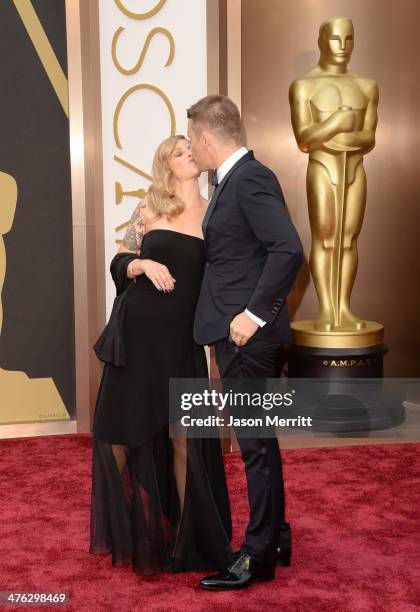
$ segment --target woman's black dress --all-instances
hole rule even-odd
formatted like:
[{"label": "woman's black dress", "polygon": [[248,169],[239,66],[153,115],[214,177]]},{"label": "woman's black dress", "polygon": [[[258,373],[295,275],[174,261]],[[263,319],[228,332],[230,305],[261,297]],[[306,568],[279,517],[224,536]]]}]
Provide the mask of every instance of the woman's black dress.
[{"label": "woman's black dress", "polygon": [[204,263],[203,241],[199,238],[170,230],[156,229],[146,233],[143,239],[140,257],[165,264],[176,281],[174,290],[169,293],[158,291],[145,275],[139,276],[128,292],[123,327],[126,367],[105,364],[95,410],[93,429],[93,459],[90,552],[99,554],[112,552],[112,564],[116,566],[131,564],[136,572],[149,574],[164,570],[187,571],[224,568],[230,557],[231,520],[220,443],[218,439],[186,439],[186,472],[184,505],[181,513],[173,463],[174,451],[168,429],[169,403],[168,396],[169,378],[207,378],[208,374],[204,348],[195,344],[193,337],[194,313],[200,287]]}]

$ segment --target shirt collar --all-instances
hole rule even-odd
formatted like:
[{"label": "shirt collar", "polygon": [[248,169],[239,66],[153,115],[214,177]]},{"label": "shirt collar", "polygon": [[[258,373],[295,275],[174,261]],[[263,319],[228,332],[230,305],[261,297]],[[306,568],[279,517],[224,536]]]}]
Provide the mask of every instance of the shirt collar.
[{"label": "shirt collar", "polygon": [[246,147],[241,147],[232,154],[221,164],[217,170],[217,176],[218,182],[219,184],[234,165],[235,165],[237,161],[243,157],[248,151]]}]

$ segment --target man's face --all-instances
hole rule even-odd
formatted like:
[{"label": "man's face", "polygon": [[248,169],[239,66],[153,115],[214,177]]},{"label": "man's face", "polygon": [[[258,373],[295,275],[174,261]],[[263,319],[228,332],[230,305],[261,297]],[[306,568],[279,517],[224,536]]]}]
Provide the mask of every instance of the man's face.
[{"label": "man's face", "polygon": [[191,143],[191,149],[194,160],[200,171],[204,171],[213,169],[213,165],[203,133],[194,130],[194,125],[191,119],[188,120],[188,137]]},{"label": "man's face", "polygon": [[322,59],[328,63],[339,66],[348,64],[350,60],[354,44],[354,34],[352,22],[349,20],[340,19],[327,24],[323,30],[320,41],[320,46]]}]

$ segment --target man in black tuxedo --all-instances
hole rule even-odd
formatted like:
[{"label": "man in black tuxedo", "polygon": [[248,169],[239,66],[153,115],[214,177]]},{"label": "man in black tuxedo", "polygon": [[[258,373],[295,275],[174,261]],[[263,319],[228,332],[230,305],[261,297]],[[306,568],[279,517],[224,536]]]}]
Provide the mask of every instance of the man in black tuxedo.
[{"label": "man in black tuxedo", "polygon": [[[203,223],[207,261],[195,317],[194,336],[197,343],[203,345],[215,345],[216,360],[222,379],[262,379],[275,377],[276,354],[281,343],[291,341],[291,336],[286,298],[302,262],[302,245],[286,209],[280,185],[274,173],[255,159],[252,152],[242,146],[243,134],[239,110],[228,97],[214,95],[202,99],[188,109],[188,132],[195,160],[201,170],[216,169],[217,185],[209,204]],[[257,580],[272,580],[276,563],[290,565],[290,528],[284,521],[284,490],[281,460],[278,444],[273,432],[272,438],[238,438],[247,479],[250,516],[243,545],[224,572],[201,580],[201,587],[216,590],[245,588]]]}]

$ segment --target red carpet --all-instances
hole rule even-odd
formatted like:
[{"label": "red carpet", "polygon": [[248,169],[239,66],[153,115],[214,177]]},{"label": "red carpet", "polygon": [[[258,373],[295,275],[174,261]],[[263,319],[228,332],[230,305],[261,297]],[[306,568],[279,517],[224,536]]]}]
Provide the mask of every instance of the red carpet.
[{"label": "red carpet", "polygon": [[[1,441],[1,531],[0,590],[31,591],[70,591],[72,604],[61,610],[118,611],[181,610],[185,612],[201,611],[284,610],[288,612],[395,611],[408,612],[420,610],[420,473],[419,446],[414,444],[350,447],[283,451],[288,498],[288,517],[294,529],[294,555],[292,567],[277,569],[277,580],[238,593],[206,593],[197,588],[198,574],[160,575],[147,579],[134,574],[130,568],[111,568],[109,556],[99,557],[88,554],[90,483],[90,434]],[[227,456],[227,467],[235,524],[235,542],[240,537],[248,511],[243,476],[237,454]],[[19,609],[8,605],[5,610]]]}]

